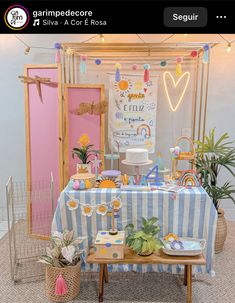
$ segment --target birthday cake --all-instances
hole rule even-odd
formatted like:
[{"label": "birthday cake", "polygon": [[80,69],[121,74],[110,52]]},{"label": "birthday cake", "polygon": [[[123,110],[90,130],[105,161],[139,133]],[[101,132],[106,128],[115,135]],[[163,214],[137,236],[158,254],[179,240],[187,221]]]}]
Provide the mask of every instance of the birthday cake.
[{"label": "birthday cake", "polygon": [[141,164],[146,163],[149,161],[148,156],[148,151],[147,149],[139,148],[131,148],[126,150],[126,159],[125,161],[129,163],[137,164]]}]

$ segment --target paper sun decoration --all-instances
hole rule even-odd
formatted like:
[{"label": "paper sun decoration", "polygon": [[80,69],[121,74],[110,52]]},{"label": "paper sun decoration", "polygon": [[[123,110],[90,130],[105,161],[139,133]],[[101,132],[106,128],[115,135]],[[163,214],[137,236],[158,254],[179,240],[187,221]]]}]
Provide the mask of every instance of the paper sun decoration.
[{"label": "paper sun decoration", "polygon": [[118,181],[117,183],[116,178],[106,177],[101,177],[101,178],[98,182],[98,187],[101,188],[117,188],[118,184]]}]

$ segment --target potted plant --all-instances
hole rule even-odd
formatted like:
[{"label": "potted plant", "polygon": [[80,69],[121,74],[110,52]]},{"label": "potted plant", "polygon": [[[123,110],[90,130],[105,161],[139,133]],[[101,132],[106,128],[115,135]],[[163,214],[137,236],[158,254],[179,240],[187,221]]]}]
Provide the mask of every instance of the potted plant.
[{"label": "potted plant", "polygon": [[83,240],[80,238],[74,238],[74,232],[72,231],[64,230],[63,233],[57,232],[54,233],[51,238],[51,242],[50,246],[46,248],[46,254],[40,257],[39,262],[46,264],[46,292],[47,296],[50,301],[59,302],[66,302],[71,300],[77,296],[80,290],[81,257],[82,251],[79,247]]},{"label": "potted plant", "polygon": [[90,139],[88,135],[86,134],[82,134],[77,143],[78,147],[73,148],[72,153],[72,157],[73,159],[75,155],[80,159],[81,163],[77,164],[77,173],[90,173],[91,171],[90,160],[90,156],[96,156],[101,152],[98,150],[91,149],[93,148],[94,144],[88,144],[90,143]]},{"label": "potted plant", "polygon": [[127,225],[125,229],[127,231],[128,235],[126,239],[126,244],[134,251],[139,255],[144,256],[146,256],[150,255],[157,250],[159,250],[163,245],[162,241],[158,238],[157,239],[157,235],[160,231],[160,227],[155,223],[159,220],[155,217],[150,218],[152,219],[147,220],[144,218],[142,218],[142,226],[140,231],[134,229],[134,225],[132,224]]},{"label": "potted plant", "polygon": [[221,171],[225,170],[230,173],[234,178],[235,174],[233,170],[235,166],[235,148],[232,141],[228,141],[229,137],[227,133],[224,133],[216,142],[215,137],[215,129],[213,129],[210,131],[208,136],[205,136],[203,141],[195,141],[198,146],[196,150],[197,154],[196,163],[196,167],[198,172],[201,179],[202,185],[212,199],[218,214],[217,228],[216,235],[215,248],[215,252],[218,253],[222,251],[227,234],[227,226],[225,218],[223,209],[220,208],[220,201],[224,199],[230,199],[235,202],[233,195],[235,193],[235,189],[229,180],[224,183],[225,184],[220,184],[218,180],[220,175]]}]

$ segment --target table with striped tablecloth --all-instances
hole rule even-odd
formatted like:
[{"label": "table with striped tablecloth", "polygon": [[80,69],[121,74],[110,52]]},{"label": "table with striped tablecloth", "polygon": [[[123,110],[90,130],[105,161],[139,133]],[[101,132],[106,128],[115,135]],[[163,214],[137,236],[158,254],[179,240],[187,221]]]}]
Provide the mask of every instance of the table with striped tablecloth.
[{"label": "table with striped tablecloth", "polygon": [[[76,191],[72,190],[70,184],[61,192],[53,220],[52,227],[52,231],[61,231],[64,229],[74,230],[76,235],[85,237],[84,246],[85,250],[91,245],[95,238],[98,230],[106,230],[111,228],[111,218],[96,213],[95,206],[104,203],[110,204],[110,202],[116,198],[120,198],[122,204],[117,221],[117,226],[119,230],[123,230],[127,224],[132,223],[140,229],[141,224],[141,217],[149,218],[155,216],[159,218],[159,224],[161,228],[160,237],[172,232],[179,236],[187,237],[204,238],[207,242],[205,253],[207,264],[206,266],[197,266],[196,272],[205,272],[213,274],[214,243],[215,239],[217,216],[216,210],[210,198],[203,188],[184,189],[175,195],[171,193],[162,191],[122,191],[119,189],[96,189]],[[148,271],[166,271],[174,273],[178,273],[182,270],[180,266],[164,265],[113,265],[109,267],[109,271],[131,271],[131,270],[143,272]],[[93,206],[94,210],[92,216],[84,216],[82,212],[82,205],[89,204]],[[96,265],[91,265],[84,262],[83,266],[83,270],[90,271],[97,271]],[[68,206],[68,200],[75,200],[78,204],[78,208],[71,210]]]}]

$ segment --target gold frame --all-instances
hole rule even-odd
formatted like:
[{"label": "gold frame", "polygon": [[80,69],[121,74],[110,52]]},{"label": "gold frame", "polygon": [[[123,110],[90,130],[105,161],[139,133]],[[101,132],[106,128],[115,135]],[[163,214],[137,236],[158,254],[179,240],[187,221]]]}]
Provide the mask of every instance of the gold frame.
[{"label": "gold frame", "polygon": [[[62,114],[61,116],[62,110],[62,92],[61,69],[61,64],[25,64],[24,67],[24,76],[28,76],[28,69],[53,69],[53,68],[58,70],[58,95],[59,109],[58,113],[59,121],[59,164],[60,189],[63,189],[63,166],[60,165],[61,162],[63,162],[63,135]],[[31,187],[31,169],[30,146],[30,128],[29,105],[29,97],[28,84],[24,83],[25,110],[25,125],[26,147],[26,177],[27,191],[30,192],[32,188]],[[32,237],[48,241],[49,237],[32,233],[32,218],[31,220],[32,207],[31,202],[29,197],[27,201],[27,226],[29,235]]]},{"label": "gold frame", "polygon": [[[68,89],[71,88],[77,88],[100,89],[100,102],[104,101],[105,97],[105,88],[103,84],[64,84],[64,150],[63,148],[64,154],[64,163],[63,161],[64,167],[64,186],[66,185],[69,180],[69,171],[68,162],[69,156],[68,145],[69,141],[68,130],[68,101],[69,103],[68,96]],[[104,150],[105,130],[105,115],[101,113],[100,118],[100,147],[103,152]],[[101,162],[102,160],[101,170],[104,165],[104,152],[101,155]]]}]

